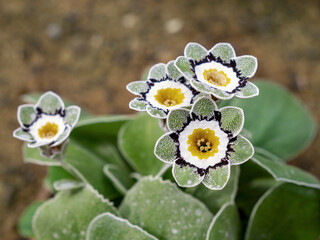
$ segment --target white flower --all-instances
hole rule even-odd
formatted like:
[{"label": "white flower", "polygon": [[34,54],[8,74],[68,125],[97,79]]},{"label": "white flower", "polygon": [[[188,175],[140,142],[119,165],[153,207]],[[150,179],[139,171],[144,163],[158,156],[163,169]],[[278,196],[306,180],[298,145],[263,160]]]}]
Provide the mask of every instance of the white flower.
[{"label": "white flower", "polygon": [[155,154],[161,161],[173,164],[172,173],[179,186],[186,187],[192,187],[202,183],[211,190],[220,190],[226,185],[230,176],[230,166],[243,163],[253,156],[254,150],[250,142],[239,134],[243,126],[244,121],[244,117],[242,109],[234,107],[225,107],[218,109],[214,101],[210,98],[203,97],[197,100],[190,111],[187,109],[177,109],[170,112],[167,121],[169,132],[163,135],[157,142],[155,148]]},{"label": "white flower", "polygon": [[41,96],[35,105],[30,104],[26,104],[19,106],[17,115],[20,127],[14,131],[13,136],[24,141],[29,142],[27,147],[33,148],[48,145],[51,147],[57,146],[64,142],[77,122],[80,114],[80,108],[77,106],[70,106],[65,109],[64,103],[58,95],[52,92],[47,92]]},{"label": "white flower", "polygon": [[201,94],[192,87],[189,82],[176,68],[173,61],[170,61],[167,65],[162,63],[154,65],[150,70],[148,77],[146,81],[139,81],[133,82],[127,85],[127,89],[134,94],[141,96],[134,99],[129,104],[130,108],[139,111],[147,111],[151,116],[162,119],[167,117],[167,115],[170,111],[178,108],[191,106],[196,99],[206,94]]},{"label": "white flower", "polygon": [[241,98],[248,98],[256,96],[259,94],[259,89],[252,83],[246,80],[253,76],[257,69],[257,60],[254,56],[247,55],[236,57],[233,47],[227,43],[221,43],[217,44],[212,48],[209,51],[199,44],[195,43],[189,43],[185,48],[184,55],[177,58],[175,62],[176,66],[183,75],[191,81],[191,85],[198,91],[210,94],[219,99],[229,99],[235,96]]}]

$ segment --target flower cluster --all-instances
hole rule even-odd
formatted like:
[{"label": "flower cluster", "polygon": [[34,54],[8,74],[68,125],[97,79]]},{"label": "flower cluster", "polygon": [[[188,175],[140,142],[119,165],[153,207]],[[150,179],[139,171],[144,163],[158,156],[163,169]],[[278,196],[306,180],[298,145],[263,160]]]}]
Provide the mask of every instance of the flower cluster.
[{"label": "flower cluster", "polygon": [[219,190],[225,186],[230,176],[230,166],[243,163],[253,156],[254,148],[248,140],[239,134],[243,128],[244,116],[242,109],[229,106],[218,109],[215,100],[225,100],[233,97],[244,98],[253,97],[259,95],[259,90],[253,83],[246,81],[255,74],[257,67],[257,61],[255,57],[247,55],[236,57],[235,52],[231,45],[227,43],[219,43],[209,50],[196,43],[189,43],[185,48],[184,55],[167,64],[157,64],[150,69],[147,80],[129,83],[127,89],[131,92],[140,96],[130,102],[130,108],[140,111],[146,111],[153,117],[165,120],[167,133],[158,140],[155,147],[155,155],[163,162],[173,164],[172,173],[179,186],[186,187],[196,186],[201,182],[210,189]]},{"label": "flower cluster", "polygon": [[42,95],[35,105],[30,104],[26,104],[19,106],[17,116],[20,127],[14,131],[13,136],[24,141],[28,142],[28,147],[33,148],[40,147],[43,154],[50,157],[54,156],[56,152],[62,151],[62,145],[68,137],[72,129],[78,121],[80,114],[80,108],[77,106],[70,106],[66,108],[61,98],[56,94],[49,91]]}]

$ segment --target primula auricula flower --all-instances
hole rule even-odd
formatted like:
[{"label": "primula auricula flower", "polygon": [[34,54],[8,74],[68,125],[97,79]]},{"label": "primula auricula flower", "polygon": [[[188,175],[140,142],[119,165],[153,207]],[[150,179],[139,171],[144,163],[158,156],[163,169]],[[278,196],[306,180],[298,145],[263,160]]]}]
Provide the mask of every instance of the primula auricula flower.
[{"label": "primula auricula flower", "polygon": [[172,172],[175,179],[179,186],[184,187],[192,187],[202,183],[211,190],[221,190],[226,184],[230,175],[230,166],[243,163],[253,156],[254,150],[252,144],[245,138],[239,135],[244,123],[244,117],[242,109],[228,106],[218,109],[215,103],[212,99],[204,97],[197,100],[190,111],[186,109],[177,109],[170,112],[168,116],[168,128],[170,131],[162,136],[157,142],[155,148],[155,155],[164,162],[173,164]]},{"label": "primula auricula flower", "polygon": [[255,57],[248,55],[240,56],[236,57],[233,47],[227,43],[219,43],[209,50],[209,51],[198,43],[190,43],[185,47],[184,56],[177,57],[175,64],[179,70],[183,73],[186,78],[190,79],[192,86],[199,91],[211,94],[220,99],[229,99],[235,96],[241,98],[247,98],[259,95],[259,90],[253,83],[246,81],[255,74],[257,67],[257,60]]},{"label": "primula auricula flower", "polygon": [[80,113],[80,108],[77,106],[70,106],[65,109],[64,103],[58,95],[50,91],[43,94],[35,105],[29,104],[25,104],[18,107],[17,117],[20,125],[20,127],[14,131],[13,136],[24,141],[29,142],[28,147],[32,148],[49,146],[54,147],[59,145],[67,139],[72,129],[78,121]]},{"label": "primula auricula flower", "polygon": [[174,61],[170,61],[167,65],[162,63],[154,65],[150,70],[146,81],[138,81],[132,82],[127,85],[127,89],[132,93],[141,96],[132,100],[129,105],[130,108],[139,111],[146,111],[153,117],[161,119],[166,118],[170,110],[176,109],[178,108],[191,106],[194,101],[201,96],[207,95],[205,94],[201,94],[192,87],[189,82],[177,69],[174,65]]}]

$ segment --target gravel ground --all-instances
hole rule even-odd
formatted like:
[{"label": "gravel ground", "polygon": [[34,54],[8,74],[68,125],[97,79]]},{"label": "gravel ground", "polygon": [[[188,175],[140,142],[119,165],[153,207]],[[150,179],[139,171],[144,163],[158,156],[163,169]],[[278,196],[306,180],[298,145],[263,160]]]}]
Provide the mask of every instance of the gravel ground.
[{"label": "gravel ground", "polygon": [[[217,42],[230,42],[235,48],[238,55],[249,54],[256,56],[259,61],[259,68],[256,76],[278,82],[287,87],[301,99],[319,122],[320,116],[320,83],[319,79],[320,73],[319,61],[320,57],[320,30],[318,24],[320,12],[319,1],[268,0],[262,1],[220,1],[216,0],[136,1],[123,0],[113,1],[91,0],[71,0],[67,1],[41,0],[26,1],[14,0],[0,0],[0,115],[2,122],[0,132],[0,223],[0,239],[9,240],[23,239],[16,233],[16,222],[23,209],[32,201],[40,197],[41,180],[45,173],[45,168],[23,163],[21,153],[21,142],[12,138],[12,132],[18,125],[16,118],[16,110],[21,101],[19,96],[27,92],[52,90],[97,114],[130,113],[128,103],[133,96],[124,89],[127,83],[139,79],[145,68],[159,62],[166,62],[181,55],[187,42],[193,41],[198,42],[209,48]],[[292,163],[320,177],[320,165],[318,160],[320,155],[320,137],[303,155],[295,159]]]}]

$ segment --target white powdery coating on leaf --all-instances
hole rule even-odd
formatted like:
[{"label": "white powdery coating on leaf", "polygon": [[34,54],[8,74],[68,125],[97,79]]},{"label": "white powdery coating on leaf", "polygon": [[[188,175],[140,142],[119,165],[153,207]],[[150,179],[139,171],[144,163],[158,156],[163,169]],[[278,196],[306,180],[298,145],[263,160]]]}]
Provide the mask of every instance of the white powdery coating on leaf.
[{"label": "white powdery coating on leaf", "polygon": [[[239,86],[239,79],[237,76],[236,72],[234,72],[233,68],[225,66],[220,63],[212,61],[212,62],[207,63],[203,63],[195,67],[195,73],[198,80],[214,88],[230,92],[234,90],[235,88]],[[209,83],[204,77],[203,74],[205,70],[209,70],[210,69],[215,69],[219,72],[222,71],[226,74],[229,79],[230,77],[230,83],[226,86],[218,86],[214,84]]]},{"label": "white powdery coating on leaf", "polygon": [[[193,96],[193,94],[191,90],[183,84],[178,82],[171,81],[167,80],[169,81],[156,82],[154,86],[152,86],[150,90],[146,95],[146,99],[152,106],[165,110],[171,110],[176,109],[182,107],[190,106]],[[185,94],[184,95],[184,98],[182,103],[180,104],[168,107],[159,103],[155,98],[155,94],[156,96],[158,94],[158,90],[162,89],[166,89],[167,88],[174,88],[181,89],[181,93]]]},{"label": "white powdery coating on leaf", "polygon": [[[221,130],[218,122],[214,120],[209,121],[203,120],[201,121],[197,120],[192,122],[180,133],[179,138],[179,146],[182,158],[187,162],[199,168],[205,169],[210,166],[213,166],[218,163],[226,156],[227,148],[229,141],[228,135],[223,131]],[[215,155],[206,159],[200,159],[196,156],[193,156],[189,150],[188,151],[188,146],[187,142],[188,140],[188,136],[193,133],[193,130],[198,128],[214,130],[215,134],[219,139],[220,142],[218,146],[218,152],[214,154]]]},{"label": "white powdery coating on leaf", "polygon": [[[29,132],[33,137],[35,141],[39,143],[48,144],[53,142],[57,140],[60,135],[64,132],[66,125],[65,127],[64,119],[62,116],[58,115],[50,115],[42,114],[41,117],[36,120],[29,128],[30,129]],[[58,127],[58,131],[55,135],[54,137],[47,139],[49,138],[41,138],[39,135],[39,129],[40,129],[48,123],[53,123],[57,125]]]}]

